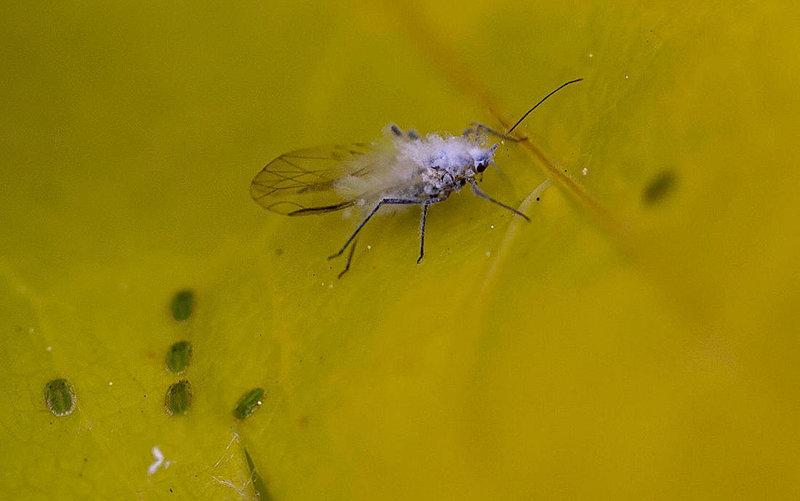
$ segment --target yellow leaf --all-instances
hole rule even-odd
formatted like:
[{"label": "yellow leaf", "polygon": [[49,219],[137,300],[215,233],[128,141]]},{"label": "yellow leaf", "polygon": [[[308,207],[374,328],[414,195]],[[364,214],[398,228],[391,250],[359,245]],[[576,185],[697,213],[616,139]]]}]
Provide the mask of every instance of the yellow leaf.
[{"label": "yellow leaf", "polygon": [[[0,410],[0,497],[26,499],[271,499],[792,498],[798,497],[797,306],[800,302],[797,220],[798,49],[795,6],[713,1],[699,4],[497,2],[419,3],[292,3],[11,6],[2,15],[3,87],[0,262],[0,383],[7,398]],[[361,234],[350,271],[337,280],[345,260],[324,260],[342,245],[356,222],[336,215],[292,219],[264,211],[248,198],[249,181],[272,157],[314,145],[372,141],[389,121],[421,132],[460,131],[473,120],[503,130],[555,86],[579,76],[586,79],[549,99],[517,129],[528,141],[503,144],[481,188],[529,214],[531,224],[466,192],[429,209],[425,259],[417,265],[419,209],[375,217]],[[51,412],[44,397],[48,382],[64,378],[76,398],[73,412]],[[264,389],[260,407],[248,400],[247,414],[233,409],[254,388]],[[167,413],[167,389],[183,380],[178,398]],[[193,301],[175,309],[177,292],[193,291]],[[167,371],[167,354],[181,373]]]}]

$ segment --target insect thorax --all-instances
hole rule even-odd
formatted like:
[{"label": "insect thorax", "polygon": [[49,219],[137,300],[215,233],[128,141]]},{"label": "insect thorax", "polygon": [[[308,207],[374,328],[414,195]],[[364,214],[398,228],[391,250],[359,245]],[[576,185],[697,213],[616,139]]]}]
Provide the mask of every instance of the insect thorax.
[{"label": "insect thorax", "polygon": [[424,195],[433,197],[437,197],[458,189],[462,186],[472,181],[476,174],[472,169],[467,166],[463,169],[452,171],[436,166],[430,166],[422,169],[422,190]]},{"label": "insect thorax", "polygon": [[418,166],[421,178],[421,194],[433,197],[444,195],[474,181],[477,175],[492,163],[496,144],[489,147],[482,147],[478,140],[457,136],[449,136],[443,137],[436,134],[431,134],[419,140],[407,142],[397,146],[400,154],[406,157]]}]

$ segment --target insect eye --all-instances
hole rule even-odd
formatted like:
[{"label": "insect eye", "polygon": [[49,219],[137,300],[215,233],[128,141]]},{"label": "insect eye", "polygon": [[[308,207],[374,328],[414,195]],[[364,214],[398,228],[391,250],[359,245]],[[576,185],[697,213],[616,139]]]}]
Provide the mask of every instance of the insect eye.
[{"label": "insect eye", "polygon": [[480,163],[476,166],[476,170],[479,174],[480,173],[484,172],[486,168],[486,164],[484,163]]}]

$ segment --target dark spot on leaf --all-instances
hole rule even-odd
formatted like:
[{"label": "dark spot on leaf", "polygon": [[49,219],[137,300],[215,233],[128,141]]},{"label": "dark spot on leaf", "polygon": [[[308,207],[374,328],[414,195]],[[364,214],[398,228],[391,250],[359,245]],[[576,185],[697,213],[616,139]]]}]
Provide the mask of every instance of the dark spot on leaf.
[{"label": "dark spot on leaf", "polygon": [[677,182],[677,178],[673,171],[669,170],[665,170],[653,177],[644,190],[642,196],[643,203],[646,205],[651,205],[661,201],[673,191]]}]

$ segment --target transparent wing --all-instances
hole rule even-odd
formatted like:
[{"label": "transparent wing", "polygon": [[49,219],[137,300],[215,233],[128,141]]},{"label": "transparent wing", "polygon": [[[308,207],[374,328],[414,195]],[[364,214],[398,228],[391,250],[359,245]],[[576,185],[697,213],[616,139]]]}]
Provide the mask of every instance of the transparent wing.
[{"label": "transparent wing", "polygon": [[375,165],[365,155],[373,150],[373,146],[362,143],[356,143],[349,145],[326,146],[293,151],[279,156],[264,167],[253,179],[250,190],[251,197],[261,206],[276,213],[293,216],[317,214],[341,210],[355,204],[359,198],[344,200],[334,189],[334,182],[338,179],[347,176],[363,177],[369,174]]}]

